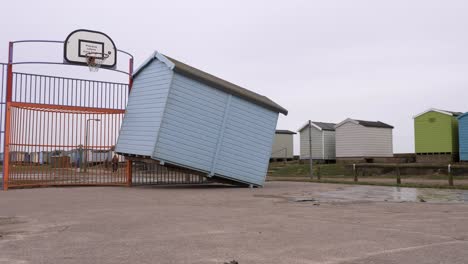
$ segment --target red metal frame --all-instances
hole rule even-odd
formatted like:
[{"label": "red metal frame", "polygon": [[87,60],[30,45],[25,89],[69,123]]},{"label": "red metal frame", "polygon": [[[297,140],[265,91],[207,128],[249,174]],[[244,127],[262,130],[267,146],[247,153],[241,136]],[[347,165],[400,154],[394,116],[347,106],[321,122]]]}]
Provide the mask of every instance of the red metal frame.
[{"label": "red metal frame", "polygon": [[85,113],[108,114],[124,114],[125,110],[116,109],[102,108],[79,107],[75,106],[52,105],[39,104],[29,103],[15,102],[11,102],[9,106],[29,109],[33,109],[37,111],[44,111],[49,112],[51,111],[60,113],[67,112]]},{"label": "red metal frame", "polygon": [[[127,185],[130,186],[132,185],[132,176],[133,178],[132,171],[132,161],[128,160],[127,161]],[[130,58],[129,61],[129,94],[131,90],[133,85],[133,58]]]},{"label": "red metal frame", "polygon": [[12,67],[13,59],[13,44],[11,41],[9,44],[9,53],[8,58],[7,75],[6,98],[6,106],[5,123],[4,146],[4,162],[3,160],[4,165],[3,186],[4,190],[8,190],[9,178],[9,163],[10,157],[9,153],[10,131],[10,107],[12,96],[12,84],[13,71]]},{"label": "red metal frame", "polygon": [[[17,73],[13,73],[13,64],[46,64],[69,65],[62,62],[31,62],[25,61],[17,62],[13,60],[14,43],[40,42],[57,43],[64,43],[61,41],[28,40],[22,41],[9,42],[9,51],[7,71],[4,146],[3,189],[7,191],[9,187],[22,186],[87,185],[121,185],[120,179],[127,185],[132,185],[132,175],[131,164],[127,165],[122,176],[116,175],[120,180],[116,182],[112,182],[112,176],[104,175],[100,178],[94,178],[95,182],[89,181],[83,182],[74,170],[63,170],[63,176],[67,181],[57,182],[56,177],[43,170],[36,171],[32,166],[18,166],[14,169],[17,177],[15,185],[11,183],[11,153],[15,154],[15,163],[21,158],[22,153],[27,149],[30,163],[33,153],[40,159],[41,152],[44,160],[44,149],[76,148],[77,142],[84,140],[79,132],[84,120],[88,118],[99,119],[106,123],[106,127],[93,128],[98,136],[92,136],[90,144],[94,148],[108,149],[117,139],[117,134],[108,132],[118,130],[122,121],[122,117],[125,112],[125,104],[128,97],[112,97],[107,100],[116,100],[116,103],[109,101],[100,104],[95,102],[93,96],[83,97],[78,104],[66,105],[73,94],[77,95],[77,91],[69,88],[79,84],[79,93],[90,91],[101,93],[99,97],[112,95],[112,88],[121,88],[118,84],[40,75]],[[128,72],[115,69],[106,69],[128,74],[128,92],[130,92],[133,82],[133,56],[125,51],[117,50],[130,56]],[[14,92],[13,88],[18,79],[25,75],[25,86]],[[44,96],[44,100],[34,101],[38,95]],[[26,153],[25,155],[20,162],[26,162]],[[98,83],[97,88],[102,91],[96,91],[96,83]],[[43,80],[48,82],[43,87]],[[50,98],[45,99],[47,92]],[[120,109],[114,108],[120,104]],[[85,153],[90,152],[85,147]]]},{"label": "red metal frame", "polygon": [[[8,163],[16,165],[10,171],[9,186],[75,185],[127,185],[128,171],[123,169],[110,173],[106,166],[113,147],[116,141],[118,130],[113,124],[119,123],[123,115],[120,111],[112,114],[95,112],[76,112],[56,111],[53,108],[50,112],[40,108],[40,112],[30,107],[26,108],[11,106],[12,136],[9,143],[10,151],[9,155],[14,158]],[[90,162],[95,163],[94,155],[98,154],[97,159],[104,156],[104,160],[98,160],[93,169],[84,174],[77,172],[78,166],[82,162],[75,164],[78,154],[83,159],[83,153]],[[101,124],[90,127],[89,120],[100,119]],[[43,141],[39,135],[43,129],[49,139]],[[57,151],[61,154],[55,157],[61,158],[54,163],[51,156]],[[85,140],[83,149],[83,134],[92,136],[89,140]],[[71,136],[70,129],[77,132],[73,135],[80,135],[79,139]],[[73,119],[77,125],[71,127],[67,125]],[[48,120],[42,123],[38,120]]]}]

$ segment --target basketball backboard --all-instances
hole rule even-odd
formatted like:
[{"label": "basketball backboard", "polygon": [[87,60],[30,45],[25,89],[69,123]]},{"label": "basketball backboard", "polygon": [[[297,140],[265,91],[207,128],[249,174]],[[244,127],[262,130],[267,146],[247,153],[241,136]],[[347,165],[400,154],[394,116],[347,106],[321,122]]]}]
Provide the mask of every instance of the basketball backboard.
[{"label": "basketball backboard", "polygon": [[94,64],[99,63],[98,67],[111,68],[115,68],[117,63],[117,50],[114,43],[110,37],[101,32],[83,29],[78,29],[69,34],[64,43],[64,59],[66,63],[86,65],[90,66],[90,61]]}]

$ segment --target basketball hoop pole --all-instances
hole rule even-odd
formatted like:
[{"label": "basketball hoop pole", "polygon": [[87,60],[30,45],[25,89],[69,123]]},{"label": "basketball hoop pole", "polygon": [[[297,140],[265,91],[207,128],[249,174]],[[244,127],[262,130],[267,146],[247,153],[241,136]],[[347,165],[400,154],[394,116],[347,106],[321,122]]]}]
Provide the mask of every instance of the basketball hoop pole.
[{"label": "basketball hoop pole", "polygon": [[130,57],[129,62],[129,94],[131,90],[132,89],[133,81],[133,57]]},{"label": "basketball hoop pole", "polygon": [[5,191],[8,190],[9,178],[9,161],[10,157],[9,153],[10,151],[9,147],[10,143],[10,106],[12,99],[13,69],[12,71],[13,63],[13,42],[9,42],[9,50],[7,72],[6,100],[5,126],[4,137],[4,147],[3,170],[3,188]]},{"label": "basketball hoop pole", "polygon": [[[130,56],[129,63],[129,78],[128,88],[129,95],[132,88],[133,82],[133,58],[134,57]],[[127,184],[129,187],[132,186],[132,160],[127,159],[126,161],[127,165]]]}]

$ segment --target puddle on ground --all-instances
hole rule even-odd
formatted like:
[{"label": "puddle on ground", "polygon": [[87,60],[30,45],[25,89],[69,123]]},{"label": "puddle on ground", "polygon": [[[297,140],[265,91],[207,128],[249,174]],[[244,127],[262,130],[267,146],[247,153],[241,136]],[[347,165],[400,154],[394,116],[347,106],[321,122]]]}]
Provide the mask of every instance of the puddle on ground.
[{"label": "puddle on ground", "polygon": [[401,202],[468,202],[468,190],[462,190],[444,189],[414,188],[389,187],[375,186],[349,186],[337,190],[319,193],[318,197],[320,201],[378,201]]},{"label": "puddle on ground", "polygon": [[419,188],[411,188],[376,186],[348,186],[344,187],[339,187],[335,190],[320,192],[306,190],[278,195],[260,194],[253,195],[256,197],[278,199],[278,202],[289,202],[319,205],[322,203],[337,203],[371,202],[408,202],[453,203],[468,203],[468,190],[441,189]]}]

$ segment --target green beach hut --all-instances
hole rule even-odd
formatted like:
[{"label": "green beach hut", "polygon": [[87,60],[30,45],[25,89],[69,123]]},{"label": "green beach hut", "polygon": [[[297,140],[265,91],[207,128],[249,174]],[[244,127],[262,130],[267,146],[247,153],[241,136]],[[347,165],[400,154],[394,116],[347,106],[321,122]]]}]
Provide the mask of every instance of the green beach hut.
[{"label": "green beach hut", "polygon": [[[415,147],[415,151],[421,161],[451,161],[457,158],[459,149],[458,138],[458,122],[457,117],[463,113],[430,108],[430,109],[415,116],[414,117]],[[419,156],[433,156],[422,158]]]}]

